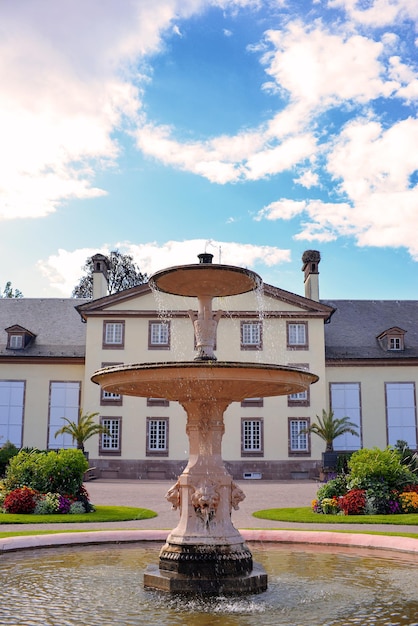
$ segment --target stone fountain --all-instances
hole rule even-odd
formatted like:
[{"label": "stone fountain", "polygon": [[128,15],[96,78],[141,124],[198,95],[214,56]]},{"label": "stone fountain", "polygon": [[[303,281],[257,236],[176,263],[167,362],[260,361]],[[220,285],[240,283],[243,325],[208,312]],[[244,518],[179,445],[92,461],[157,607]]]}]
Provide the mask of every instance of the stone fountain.
[{"label": "stone fountain", "polygon": [[116,366],[101,369],[93,375],[92,380],[108,392],[141,397],[159,397],[179,402],[187,413],[187,433],[189,440],[189,460],[185,469],[166,496],[172,507],[180,511],[180,519],[176,528],[169,534],[165,545],[161,549],[158,566],[149,566],[144,575],[144,586],[170,592],[204,594],[241,594],[263,592],[267,587],[267,575],[261,566],[253,562],[250,550],[231,520],[232,509],[236,509],[245,496],[226,469],[222,459],[221,444],[224,431],[224,413],[230,404],[247,398],[286,395],[303,391],[319,379],[316,375],[297,368],[268,364],[217,361],[214,351],[216,343],[216,331],[222,312],[212,310],[212,298],[237,295],[256,290],[262,283],[260,277],[250,270],[233,266],[212,264],[212,254],[201,254],[197,264],[169,268],[156,273],[150,278],[150,286],[154,290],[175,295],[198,298],[198,311],[188,311],[194,326],[197,355],[194,361],[185,362],[147,363]]}]

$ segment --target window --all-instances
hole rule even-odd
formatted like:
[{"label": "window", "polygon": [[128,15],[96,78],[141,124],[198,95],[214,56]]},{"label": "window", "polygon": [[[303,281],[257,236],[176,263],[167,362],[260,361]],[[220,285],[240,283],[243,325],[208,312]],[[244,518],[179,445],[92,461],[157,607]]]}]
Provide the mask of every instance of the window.
[{"label": "window", "polygon": [[170,349],[170,326],[169,322],[149,322],[149,349]]},{"label": "window", "polygon": [[242,418],[241,423],[241,428],[242,432],[241,437],[241,456],[263,456],[263,419],[248,419]]},{"label": "window", "polygon": [[347,433],[336,438],[333,444],[335,451],[345,450],[346,451],[358,450],[361,446],[361,408],[360,383],[331,383],[330,388],[330,399],[331,407],[334,413],[334,417],[339,418],[347,416],[357,427],[358,436]]},{"label": "window", "polygon": [[262,327],[261,322],[257,321],[250,322],[241,322],[241,350],[258,350],[262,349]]},{"label": "window", "polygon": [[17,447],[22,447],[23,420],[24,412],[25,381],[21,381],[1,380],[0,385],[0,446],[9,441]]},{"label": "window", "polygon": [[11,349],[21,349],[23,346],[23,336],[21,335],[10,335],[9,340],[9,344]]},{"label": "window", "polygon": [[147,398],[147,406],[161,406],[168,407],[169,405],[169,401],[163,398],[155,398],[149,397],[151,398]]},{"label": "window", "polygon": [[146,456],[168,456],[168,418],[147,418],[147,443]]},{"label": "window", "polygon": [[398,440],[406,441],[409,447],[414,450],[417,448],[417,423],[415,393],[415,385],[412,381],[402,383],[385,383],[386,397],[386,409],[387,419],[388,445],[395,445]]},{"label": "window", "polygon": [[100,437],[99,454],[110,454],[121,455],[121,433],[122,417],[101,417],[101,424],[109,430],[109,434],[102,434]]},{"label": "window", "polygon": [[301,434],[301,432],[309,427],[309,418],[296,418],[298,419],[289,418],[289,455],[291,456],[299,454],[310,454],[310,438],[309,433],[305,433]]},{"label": "window", "polygon": [[124,347],[124,336],[125,324],[123,320],[122,322],[116,321],[111,321],[107,322],[104,322],[103,331],[103,348],[114,348],[119,349]]},{"label": "window", "polygon": [[292,322],[287,322],[287,349],[308,349],[308,327],[307,322],[294,323]]},{"label": "window", "polygon": [[65,382],[55,381],[50,383],[49,427],[48,444],[48,449],[74,448],[77,445],[69,434],[62,434],[56,437],[55,434],[65,423],[62,418],[64,417],[73,422],[77,423],[79,417],[80,395],[81,382]]},{"label": "window", "polygon": [[254,398],[247,398],[242,401],[241,404],[242,407],[263,407],[264,401],[263,403],[263,398],[256,397]]},{"label": "window", "polygon": [[288,395],[288,406],[309,406],[310,403],[309,398],[309,391],[307,390],[303,392],[300,392]]},{"label": "window", "polygon": [[403,348],[402,344],[401,339],[400,337],[389,337],[389,350],[402,350]]},{"label": "window", "polygon": [[[121,406],[123,397],[121,394],[117,393],[109,392],[102,389],[100,391],[100,404],[103,406]],[[121,365],[120,361],[116,363],[104,362],[106,363],[102,363],[102,368],[112,366]]]},{"label": "window", "polygon": [[[310,406],[310,397],[309,388],[305,391],[296,393],[288,395],[287,399],[289,407],[293,406],[295,407],[306,406]],[[288,365],[299,368],[304,370],[309,371],[309,363],[289,363]]]}]

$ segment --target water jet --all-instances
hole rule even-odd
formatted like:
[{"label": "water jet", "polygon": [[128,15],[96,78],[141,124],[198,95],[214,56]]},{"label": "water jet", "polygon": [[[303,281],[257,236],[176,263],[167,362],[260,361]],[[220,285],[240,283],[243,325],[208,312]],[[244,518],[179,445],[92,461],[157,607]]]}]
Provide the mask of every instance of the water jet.
[{"label": "water jet", "polygon": [[180,522],[171,532],[159,555],[159,565],[147,567],[144,577],[144,586],[174,593],[225,594],[259,593],[267,589],[267,576],[263,567],[253,562],[252,554],[243,538],[231,522],[231,508],[237,508],[245,496],[226,469],[222,459],[221,444],[224,431],[224,413],[231,403],[254,397],[276,396],[302,392],[319,379],[316,375],[299,368],[280,365],[240,362],[218,361],[215,354],[217,327],[223,311],[212,311],[214,297],[233,296],[256,290],[262,283],[261,278],[253,271],[235,266],[212,264],[212,254],[203,254],[199,256],[200,263],[173,267],[159,271],[150,278],[149,284],[154,291],[197,299],[198,311],[188,311],[194,327],[197,356],[192,362],[145,363],[116,366],[101,369],[92,376],[92,380],[108,392],[139,397],[158,397],[179,402],[187,414],[186,430],[189,440],[189,459],[186,468],[166,495],[173,508],[180,511]]}]

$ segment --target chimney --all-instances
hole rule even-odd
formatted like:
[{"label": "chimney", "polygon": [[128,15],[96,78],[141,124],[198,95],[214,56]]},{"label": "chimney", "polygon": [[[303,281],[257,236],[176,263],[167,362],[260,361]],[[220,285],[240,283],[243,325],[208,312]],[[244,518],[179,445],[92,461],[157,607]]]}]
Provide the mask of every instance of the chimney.
[{"label": "chimney", "polygon": [[109,261],[107,257],[99,253],[92,257],[93,267],[93,271],[92,275],[93,281],[93,299],[104,297],[108,294],[108,281]]},{"label": "chimney", "polygon": [[318,267],[321,259],[320,252],[315,250],[306,250],[302,256],[302,260],[303,264],[302,269],[304,275],[305,297],[319,302],[319,271]]}]

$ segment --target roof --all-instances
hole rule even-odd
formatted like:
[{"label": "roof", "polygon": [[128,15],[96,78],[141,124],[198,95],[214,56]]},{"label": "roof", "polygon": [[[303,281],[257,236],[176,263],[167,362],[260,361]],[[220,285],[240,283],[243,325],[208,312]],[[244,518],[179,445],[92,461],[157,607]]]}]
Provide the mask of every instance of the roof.
[{"label": "roof", "polygon": [[[42,299],[28,298],[0,298],[0,357],[4,356],[20,358],[35,357],[66,357],[72,358],[85,357],[86,328],[75,308],[78,305],[89,301],[82,299],[70,299],[46,298]],[[15,326],[19,326],[36,336],[26,348],[18,350],[6,349],[7,341],[7,329]]]},{"label": "roof", "polygon": [[[333,307],[335,311],[325,329],[326,360],[341,359],[380,359],[393,360],[418,359],[418,301],[406,300],[320,300],[324,304]],[[395,328],[405,330],[405,349],[401,351],[387,351],[378,339],[384,331]]]}]

